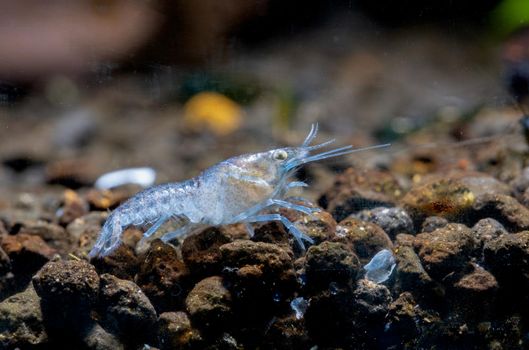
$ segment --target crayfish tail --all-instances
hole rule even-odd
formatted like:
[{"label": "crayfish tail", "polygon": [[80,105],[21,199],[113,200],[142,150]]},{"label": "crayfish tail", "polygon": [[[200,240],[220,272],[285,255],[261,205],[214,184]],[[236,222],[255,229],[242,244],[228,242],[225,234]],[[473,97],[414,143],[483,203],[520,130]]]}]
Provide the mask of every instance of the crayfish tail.
[{"label": "crayfish tail", "polygon": [[110,216],[105,223],[102,228],[99,237],[91,251],[88,253],[89,258],[102,257],[109,255],[113,251],[117,248],[121,240],[122,229],[119,224],[117,224],[113,217],[114,216]]}]

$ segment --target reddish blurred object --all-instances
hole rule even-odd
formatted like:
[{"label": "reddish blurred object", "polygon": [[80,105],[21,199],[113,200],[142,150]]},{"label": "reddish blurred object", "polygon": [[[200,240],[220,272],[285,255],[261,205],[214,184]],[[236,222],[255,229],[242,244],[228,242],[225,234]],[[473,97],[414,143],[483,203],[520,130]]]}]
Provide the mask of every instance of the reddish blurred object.
[{"label": "reddish blurred object", "polygon": [[0,79],[23,81],[34,81],[58,74],[75,75],[93,70],[97,63],[122,59],[132,51],[141,46],[155,31],[161,18],[146,2],[131,0],[51,0],[47,1],[31,0],[12,1],[0,0]]}]

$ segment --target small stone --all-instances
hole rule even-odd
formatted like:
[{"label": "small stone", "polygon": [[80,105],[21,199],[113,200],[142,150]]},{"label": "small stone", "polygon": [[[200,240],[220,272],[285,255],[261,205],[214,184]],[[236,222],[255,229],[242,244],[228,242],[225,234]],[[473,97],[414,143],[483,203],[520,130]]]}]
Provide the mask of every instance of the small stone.
[{"label": "small stone", "polygon": [[47,343],[48,338],[43,321],[43,317],[40,306],[40,299],[30,284],[25,291],[14,295],[6,299],[0,303],[0,348],[5,349],[13,349],[18,348],[25,349],[39,346]]},{"label": "small stone", "polygon": [[454,288],[447,294],[447,298],[451,301],[452,305],[451,309],[454,310],[455,318],[459,318],[465,320],[471,319],[478,320],[489,319],[492,315],[494,308],[494,304],[496,301],[496,296],[499,286],[494,276],[480,266],[474,265],[474,271],[465,275],[454,284]]},{"label": "small stone", "polygon": [[214,350],[218,349],[229,350],[239,350],[243,348],[241,344],[237,343],[239,342],[230,334],[225,332],[215,338],[211,340],[211,344],[207,346],[203,349],[208,350]]},{"label": "small stone", "polygon": [[499,194],[485,194],[479,197],[478,197],[474,205],[474,209],[478,217],[488,218],[492,218],[498,221],[506,227],[511,232],[517,232],[529,229],[529,209],[522,205],[515,199],[507,195]]},{"label": "small stone", "polygon": [[85,186],[87,187],[91,185],[95,178],[96,171],[92,164],[92,163],[80,158],[71,158],[69,159],[63,159],[47,162],[45,171],[46,181],[49,184],[56,184],[71,188],[77,188]]},{"label": "small stone", "polygon": [[358,278],[360,267],[360,263],[357,257],[345,244],[337,242],[329,242],[327,241],[315,246],[310,247],[305,257],[306,260],[305,271],[307,279],[307,286],[314,289],[328,288],[329,283],[335,282],[341,285],[350,285]]},{"label": "small stone", "polygon": [[222,230],[216,227],[210,227],[200,232],[187,236],[183,242],[181,248],[183,260],[193,275],[204,276],[217,274],[221,272],[220,262],[221,258],[219,247],[227,243],[231,242],[231,238],[225,234]]},{"label": "small stone", "polygon": [[126,348],[124,346],[116,336],[108,332],[98,324],[93,322],[84,328],[84,334],[81,334],[82,342],[85,348],[89,350],[122,350]]},{"label": "small stone", "polygon": [[517,197],[517,198],[521,204],[525,206],[525,207],[529,207],[529,188],[524,191],[524,193],[519,197]]},{"label": "small stone", "polygon": [[353,293],[354,297],[355,311],[355,317],[357,324],[358,331],[363,332],[369,332],[376,326],[380,327],[383,323],[384,318],[388,311],[389,305],[392,301],[391,294],[387,287],[370,281],[365,279],[361,279]]},{"label": "small stone", "polygon": [[161,314],[158,320],[158,339],[160,350],[189,349],[198,348],[197,346],[202,340],[198,331],[192,328],[190,320],[185,312],[166,312]]},{"label": "small stone", "polygon": [[406,234],[398,234],[395,239],[395,243],[397,247],[405,246],[409,247],[413,247],[413,242],[415,238],[415,236],[414,235]]},{"label": "small stone", "polygon": [[390,304],[386,320],[385,330],[388,337],[392,338],[397,346],[412,341],[421,345],[425,338],[427,342],[432,340],[436,332],[441,322],[440,316],[436,313],[425,310],[416,302],[412,294],[408,292],[404,292],[399,295],[397,299]]},{"label": "small stone", "polygon": [[503,234],[507,234],[505,227],[497,221],[491,218],[486,218],[478,221],[472,228],[473,233],[479,241],[483,244],[486,242],[496,238]]},{"label": "small stone", "polygon": [[478,266],[476,266],[475,270],[471,273],[464,276],[455,284],[456,289],[463,293],[469,293],[476,297],[479,294],[490,294],[495,292],[498,288],[498,284],[494,276],[489,273],[489,272]]},{"label": "small stone", "polygon": [[158,239],[152,242],[140,265],[140,270],[136,277],[136,282],[149,298],[158,312],[165,310],[181,307],[185,296],[185,292],[188,287],[189,272],[184,263],[180,259],[176,250],[172,245],[163,242]]},{"label": "small stone", "polygon": [[81,260],[72,260],[70,261],[52,261],[46,264],[33,278],[33,284],[37,293],[43,300],[57,308],[57,311],[64,309],[82,306],[92,306],[96,300],[98,293],[100,279],[94,267],[86,262]]},{"label": "small stone", "polygon": [[254,332],[262,329],[263,325],[273,317],[278,307],[284,306],[284,301],[289,299],[298,285],[293,264],[292,251],[286,247],[268,243],[245,240],[237,240],[220,247],[221,259],[223,268],[222,275],[227,287],[233,297],[233,309],[237,317],[233,319],[235,328],[241,328],[246,332]]},{"label": "small stone", "polygon": [[514,234],[503,234],[496,238],[485,242],[483,253],[484,255],[485,266],[493,273],[503,287],[524,293],[523,291],[529,291],[529,230]]},{"label": "small stone", "polygon": [[435,231],[435,230],[446,226],[449,222],[448,220],[442,217],[436,216],[429,216],[423,221],[422,226],[421,232],[431,232]]},{"label": "small stone", "polygon": [[435,216],[439,216],[451,221],[464,222],[471,212],[473,208],[472,207],[476,199],[475,193],[457,177],[450,177],[437,175],[426,178],[420,183],[412,187],[401,200],[401,203],[404,208],[412,217],[415,223],[420,225],[426,217]]},{"label": "small stone", "polygon": [[123,336],[127,341],[142,342],[149,338],[149,333],[156,322],[157,318],[156,311],[146,296],[134,282],[117,278],[109,274],[103,274],[100,278],[100,295],[99,302],[102,308],[102,315],[106,324]]},{"label": "small stone", "polygon": [[430,233],[422,233],[416,236],[414,246],[425,268],[429,275],[438,280],[442,280],[447,275],[453,272],[458,272],[462,271],[467,267],[471,257],[477,255],[479,246],[477,240],[468,227],[460,224],[448,224],[447,226],[438,229]]},{"label": "small stone", "polygon": [[336,228],[337,224],[332,215],[325,211],[321,211],[315,213],[311,215],[304,215],[300,218],[292,223],[302,232],[314,240],[315,244],[318,244],[324,241],[332,239],[335,235]]},{"label": "small stone", "polygon": [[59,252],[64,255],[69,251],[71,246],[71,242],[70,238],[68,234],[63,227],[41,220],[25,221],[19,230],[18,234],[25,234],[38,236],[44,240],[48,245]]},{"label": "small stone", "polygon": [[369,280],[378,284],[382,283],[388,280],[392,273],[396,265],[394,256],[392,252],[386,249],[383,249],[374,256],[368,264],[364,266],[366,273],[365,277]]},{"label": "small stone", "polygon": [[370,222],[366,222],[355,218],[350,217],[338,223],[336,236],[338,237],[333,240],[349,244],[353,250],[363,264],[368,263],[371,258],[379,251],[383,249],[392,249],[393,247],[391,240],[385,232],[377,225]]},{"label": "small stone", "polygon": [[310,349],[311,347],[308,335],[302,319],[297,319],[293,314],[288,316],[275,318],[265,335],[265,339],[263,341],[263,349],[276,349],[280,350],[297,349]]},{"label": "small stone", "polygon": [[90,260],[99,274],[108,273],[122,279],[133,279],[139,271],[140,265],[140,258],[136,256],[133,250],[129,245],[121,244],[109,255],[102,257],[93,258]]},{"label": "small stone", "polygon": [[27,274],[31,274],[35,272],[39,269],[56,254],[55,250],[47,245],[42,238],[38,236],[21,233],[16,235],[5,235],[0,237],[0,247],[8,256],[11,262],[13,271],[16,274],[22,273]]},{"label": "small stone", "polygon": [[395,255],[397,263],[396,270],[397,268],[397,283],[402,291],[420,291],[432,286],[433,282],[431,278],[425,270],[418,256],[414,251],[413,247],[401,245],[395,249]]},{"label": "small stone", "polygon": [[186,308],[192,321],[200,328],[211,329],[217,327],[221,327],[231,317],[231,293],[224,287],[222,278],[218,276],[213,276],[205,279],[196,284],[187,297],[185,302]]},{"label": "small stone", "polygon": [[337,222],[341,221],[351,214],[361,210],[383,206],[393,206],[402,195],[403,191],[395,178],[390,173],[374,170],[362,170],[350,168],[343,173],[337,176],[334,184],[318,201],[320,205],[333,215]]},{"label": "small stone", "polygon": [[409,215],[404,209],[397,207],[393,207],[389,208],[385,207],[379,207],[361,211],[352,216],[359,219],[359,220],[371,222],[379,226],[392,238],[396,237],[397,234],[402,233],[414,233],[413,223]]},{"label": "small stone", "polygon": [[[282,223],[275,221],[269,221],[271,222],[259,223],[252,225],[253,232],[253,236],[251,237],[251,241],[268,243],[274,244],[281,247],[285,249],[292,249],[293,245],[293,236],[286,229]],[[300,217],[297,214],[296,217]]]},{"label": "small stone", "polygon": [[293,264],[291,252],[273,244],[261,242],[256,242],[245,240],[240,240],[222,245],[220,249],[222,261],[222,265],[226,268],[239,268],[250,265],[259,267],[262,272],[268,274],[275,274],[279,272],[292,269]]}]

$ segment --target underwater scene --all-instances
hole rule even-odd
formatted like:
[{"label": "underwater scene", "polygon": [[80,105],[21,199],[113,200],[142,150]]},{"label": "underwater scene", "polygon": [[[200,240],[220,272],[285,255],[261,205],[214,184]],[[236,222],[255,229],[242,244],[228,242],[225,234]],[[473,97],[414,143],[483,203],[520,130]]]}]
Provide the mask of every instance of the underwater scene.
[{"label": "underwater scene", "polygon": [[478,2],[310,0],[303,2],[271,0],[157,0],[0,1],[0,349],[187,350],[300,349],[314,350],[349,349],[529,349],[529,2],[522,0],[487,0]]}]

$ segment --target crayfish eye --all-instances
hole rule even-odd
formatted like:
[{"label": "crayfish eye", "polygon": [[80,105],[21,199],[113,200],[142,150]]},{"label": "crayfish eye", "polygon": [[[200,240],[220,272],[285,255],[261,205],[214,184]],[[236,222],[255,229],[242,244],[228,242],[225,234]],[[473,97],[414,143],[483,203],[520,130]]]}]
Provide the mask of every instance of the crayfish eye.
[{"label": "crayfish eye", "polygon": [[288,158],[288,155],[286,151],[282,150],[278,150],[273,153],[273,158],[280,161],[285,160]]}]

